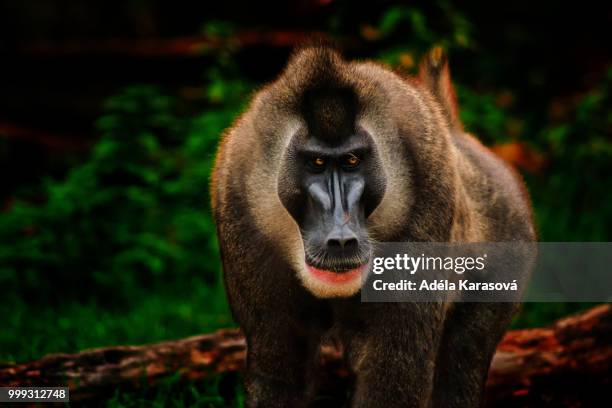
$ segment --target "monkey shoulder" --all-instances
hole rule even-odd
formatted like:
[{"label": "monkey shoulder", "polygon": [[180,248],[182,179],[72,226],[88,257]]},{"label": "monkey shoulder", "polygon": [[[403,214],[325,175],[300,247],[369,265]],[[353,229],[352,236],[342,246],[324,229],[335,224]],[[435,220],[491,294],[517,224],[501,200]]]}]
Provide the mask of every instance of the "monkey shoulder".
[{"label": "monkey shoulder", "polygon": [[529,196],[521,175],[470,134],[462,132],[453,136],[454,145],[458,153],[458,170],[463,188],[489,231],[489,235],[492,240],[535,240],[535,232],[533,224],[533,218]]}]

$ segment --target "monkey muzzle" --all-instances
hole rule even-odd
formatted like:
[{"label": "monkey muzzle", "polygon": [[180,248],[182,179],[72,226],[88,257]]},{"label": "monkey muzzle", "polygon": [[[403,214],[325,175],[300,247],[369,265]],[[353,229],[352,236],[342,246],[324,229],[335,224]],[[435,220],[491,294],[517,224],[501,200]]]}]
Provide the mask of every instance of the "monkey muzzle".
[{"label": "monkey muzzle", "polygon": [[370,257],[371,248],[365,228],[365,219],[363,207],[361,203],[364,189],[364,181],[357,177],[344,176],[337,171],[333,171],[325,182],[312,183],[308,188],[309,203],[306,212],[306,231],[309,235],[305,240],[305,258],[308,269],[315,277],[328,283],[343,283],[360,277],[368,262]]}]

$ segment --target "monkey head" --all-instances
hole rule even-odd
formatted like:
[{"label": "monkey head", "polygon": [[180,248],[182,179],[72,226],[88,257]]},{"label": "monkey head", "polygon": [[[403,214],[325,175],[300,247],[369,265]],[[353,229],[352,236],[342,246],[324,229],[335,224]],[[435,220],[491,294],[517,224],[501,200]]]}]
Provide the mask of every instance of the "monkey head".
[{"label": "monkey head", "polygon": [[[226,217],[236,224],[241,220],[252,222],[265,241],[260,245],[264,254],[267,250],[282,262],[278,269],[292,271],[307,291],[319,298],[348,297],[358,293],[367,274],[375,242],[418,241],[447,241],[452,221],[454,188],[453,155],[449,153],[450,133],[441,113],[429,95],[377,65],[345,62],[335,51],[311,47],[296,55],[278,79],[260,91],[245,114],[238,121],[222,148],[242,159],[229,166],[218,160],[216,175],[226,188],[218,189],[220,204],[241,200],[245,210]],[[401,116],[394,111],[401,102]],[[236,231],[235,241],[243,236]]]}]

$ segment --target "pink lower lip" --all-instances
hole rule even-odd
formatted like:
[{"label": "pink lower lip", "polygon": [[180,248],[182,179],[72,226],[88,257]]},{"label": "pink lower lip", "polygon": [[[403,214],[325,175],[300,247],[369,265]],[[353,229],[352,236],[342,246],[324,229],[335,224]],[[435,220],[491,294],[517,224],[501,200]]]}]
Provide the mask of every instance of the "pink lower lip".
[{"label": "pink lower lip", "polygon": [[327,270],[317,268],[307,264],[308,269],[313,275],[319,279],[328,283],[336,284],[345,283],[356,279],[360,277],[361,273],[364,269],[365,265],[340,273],[335,272]]}]

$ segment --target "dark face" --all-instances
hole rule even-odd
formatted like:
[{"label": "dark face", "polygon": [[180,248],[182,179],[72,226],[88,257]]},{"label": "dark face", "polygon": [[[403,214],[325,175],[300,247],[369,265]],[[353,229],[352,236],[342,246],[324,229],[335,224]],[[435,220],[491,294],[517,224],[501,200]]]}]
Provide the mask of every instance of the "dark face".
[{"label": "dark face", "polygon": [[372,138],[362,129],[339,140],[327,141],[310,136],[303,132],[298,132],[291,141],[284,163],[286,172],[279,182],[279,194],[281,201],[299,225],[304,243],[306,264],[310,267],[319,270],[341,274],[360,268],[368,262],[371,254],[371,248],[365,221],[381,201],[385,188],[385,180],[381,170],[380,162]]}]

